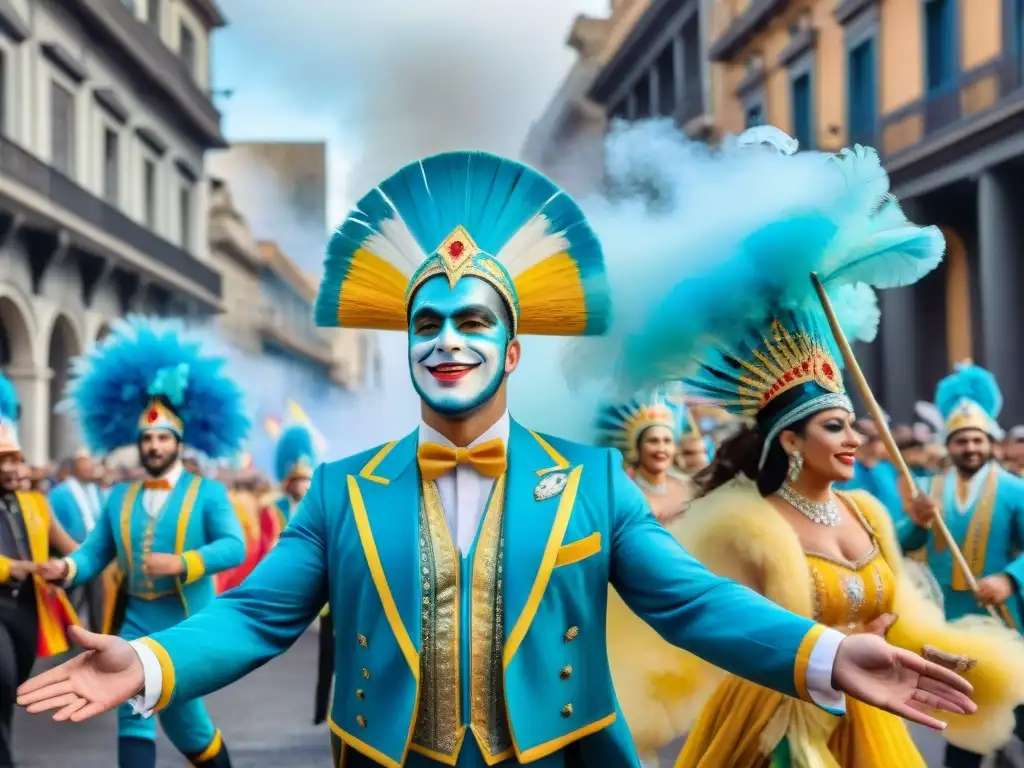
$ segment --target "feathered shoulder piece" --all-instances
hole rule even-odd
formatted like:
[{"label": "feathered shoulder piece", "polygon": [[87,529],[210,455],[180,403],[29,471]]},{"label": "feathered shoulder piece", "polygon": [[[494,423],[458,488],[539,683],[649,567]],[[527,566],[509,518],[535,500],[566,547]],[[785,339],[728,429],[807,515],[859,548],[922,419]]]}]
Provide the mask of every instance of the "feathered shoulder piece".
[{"label": "feathered shoulder piece", "polygon": [[678,439],[680,422],[678,408],[661,392],[640,393],[626,402],[606,406],[600,410],[597,420],[598,439],[601,443],[619,449],[628,463],[635,464],[639,461],[639,443],[645,431],[652,427],[664,427],[672,432],[674,439]]},{"label": "feathered shoulder piece", "polygon": [[115,324],[110,333],[88,353],[74,360],[64,407],[74,412],[80,422],[86,441],[94,452],[105,454],[136,442],[141,431],[150,428],[165,428],[178,434],[186,445],[212,459],[226,458],[236,453],[244,443],[250,426],[241,389],[227,374],[225,359],[204,354],[201,341],[191,335],[178,323],[132,316]]},{"label": "feathered shoulder piece", "polygon": [[938,383],[934,403],[944,419],[944,430],[947,437],[963,429],[979,429],[997,440],[1001,440],[1004,434],[996,421],[1002,409],[1003,399],[1001,391],[993,374],[981,367],[968,363],[963,363],[956,366],[953,372]]},{"label": "feathered shoulder piece", "polygon": [[295,425],[284,430],[276,445],[275,458],[275,470],[278,482],[285,483],[292,479],[311,477],[316,461],[316,452],[314,442],[310,432],[305,426]]},{"label": "feathered shoulder piece", "polygon": [[516,333],[564,336],[601,334],[608,323],[609,301],[601,245],[576,203],[549,179],[520,163],[483,152],[465,151],[435,155],[403,167],[363,197],[330,239],[315,314],[318,325],[390,330],[406,330],[409,301],[417,288],[433,276],[444,276],[451,285],[470,275],[490,283],[507,302]]}]

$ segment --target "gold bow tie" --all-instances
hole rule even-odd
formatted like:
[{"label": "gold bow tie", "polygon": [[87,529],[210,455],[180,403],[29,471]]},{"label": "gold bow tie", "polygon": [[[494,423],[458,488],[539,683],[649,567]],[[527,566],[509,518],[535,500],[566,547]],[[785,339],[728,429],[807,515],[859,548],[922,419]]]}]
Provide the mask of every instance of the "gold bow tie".
[{"label": "gold bow tie", "polygon": [[168,491],[172,489],[169,481],[165,479],[157,479],[153,480],[146,480],[143,485],[145,490],[161,490]]},{"label": "gold bow tie", "polygon": [[418,463],[423,480],[428,481],[436,480],[461,464],[467,464],[484,476],[496,478],[503,474],[506,468],[506,454],[504,441],[498,437],[468,449],[451,447],[434,443],[425,443],[420,445],[417,454]]}]

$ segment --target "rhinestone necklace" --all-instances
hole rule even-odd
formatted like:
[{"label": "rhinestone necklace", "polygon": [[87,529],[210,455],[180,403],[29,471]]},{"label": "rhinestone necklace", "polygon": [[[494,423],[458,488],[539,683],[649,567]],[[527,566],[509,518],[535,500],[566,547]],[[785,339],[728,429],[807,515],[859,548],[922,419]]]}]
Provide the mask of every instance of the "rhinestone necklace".
[{"label": "rhinestone necklace", "polygon": [[634,479],[636,483],[640,488],[648,491],[654,494],[663,495],[667,492],[667,481],[659,484],[654,484],[645,479],[638,469]]},{"label": "rhinestone necklace", "polygon": [[813,501],[800,494],[784,482],[777,492],[780,498],[792,506],[812,522],[829,527],[835,527],[842,521],[838,504],[834,499],[824,502]]}]

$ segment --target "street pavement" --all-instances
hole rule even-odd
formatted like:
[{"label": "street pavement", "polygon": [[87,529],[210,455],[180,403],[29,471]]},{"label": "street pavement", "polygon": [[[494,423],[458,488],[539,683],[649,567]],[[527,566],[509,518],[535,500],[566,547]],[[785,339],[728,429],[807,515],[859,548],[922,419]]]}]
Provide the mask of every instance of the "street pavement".
[{"label": "street pavement", "polygon": [[[207,704],[214,721],[222,730],[236,768],[328,768],[331,762],[327,726],[312,727],[313,698],[317,652],[317,633],[310,631],[303,635],[291,650],[241,681],[208,697]],[[19,711],[15,721],[15,744],[19,768],[114,768],[116,764],[116,718],[112,714],[81,724],[55,724],[46,716],[29,716]],[[915,739],[930,768],[941,768],[944,741],[938,734],[912,726]],[[187,764],[161,733],[159,744],[159,768],[184,768]],[[662,766],[672,766],[678,749],[666,749],[659,760]]]},{"label": "street pavement", "polygon": [[[313,727],[312,722],[318,638],[314,630],[303,635],[291,650],[241,681],[208,697],[206,701],[214,722],[221,728],[235,768],[329,768],[331,761],[327,726]],[[14,727],[17,768],[116,768],[116,717],[111,713],[82,724],[57,724],[45,716],[31,716],[18,712]],[[161,732],[158,748],[158,768],[183,768],[188,765]]]}]

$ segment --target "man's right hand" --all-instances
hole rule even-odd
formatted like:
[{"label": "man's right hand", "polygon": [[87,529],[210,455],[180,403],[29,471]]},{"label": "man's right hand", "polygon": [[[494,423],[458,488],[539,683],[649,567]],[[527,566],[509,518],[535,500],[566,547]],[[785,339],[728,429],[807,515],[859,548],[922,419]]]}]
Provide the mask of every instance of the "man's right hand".
[{"label": "man's right hand", "polygon": [[923,528],[927,528],[931,526],[940,513],[938,505],[934,499],[927,494],[918,494],[911,502],[907,510],[910,517],[916,525]]},{"label": "man's right hand", "polygon": [[86,652],[25,682],[17,691],[17,703],[32,714],[55,710],[54,720],[80,722],[110,710],[126,702],[143,690],[145,680],[143,664],[129,642],[116,636],[97,634],[73,625],[69,630],[69,637]]},{"label": "man's right hand", "polygon": [[44,581],[55,583],[60,583],[66,580],[68,573],[68,563],[62,559],[50,559],[50,560],[37,566],[36,572]]}]

